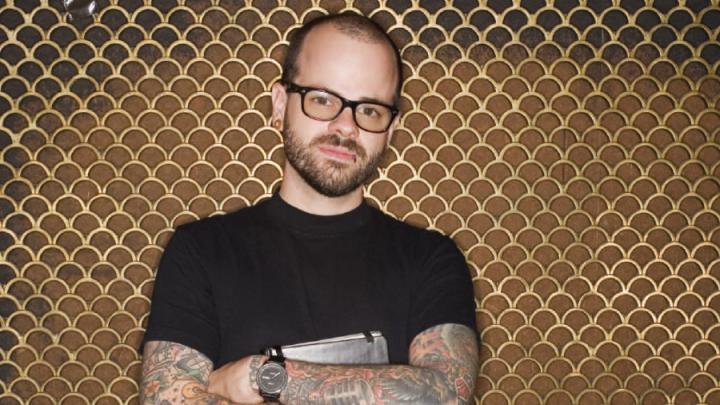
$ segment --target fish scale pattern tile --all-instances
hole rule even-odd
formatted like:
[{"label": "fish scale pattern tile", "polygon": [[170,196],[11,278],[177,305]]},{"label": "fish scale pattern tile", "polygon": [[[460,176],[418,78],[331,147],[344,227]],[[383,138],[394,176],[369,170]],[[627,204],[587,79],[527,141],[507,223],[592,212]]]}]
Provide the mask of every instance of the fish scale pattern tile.
[{"label": "fish scale pattern tile", "polygon": [[475,286],[482,361],[476,392],[477,404],[720,404],[720,9],[718,1],[582,1],[488,0],[484,1],[334,0],[104,0],[93,17],[69,19],[58,0],[0,1],[0,387],[1,404],[138,404],[139,346],[147,317],[155,268],[170,235],[178,224],[238,209],[268,197],[279,184],[284,160],[281,135],[269,125],[270,86],[278,77],[289,34],[303,22],[323,13],[351,10],[364,13],[386,28],[401,50],[406,83],[402,91],[402,117],[386,159],[366,188],[367,200],[398,218],[451,235],[466,255]]}]

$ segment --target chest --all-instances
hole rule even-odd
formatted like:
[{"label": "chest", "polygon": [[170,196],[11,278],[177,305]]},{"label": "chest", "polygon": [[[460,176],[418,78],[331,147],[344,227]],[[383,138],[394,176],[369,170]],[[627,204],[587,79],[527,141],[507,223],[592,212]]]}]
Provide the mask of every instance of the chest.
[{"label": "chest", "polygon": [[410,293],[402,258],[392,254],[370,235],[349,235],[319,238],[287,233],[269,238],[258,236],[249,246],[233,248],[234,255],[219,260],[213,287],[222,339],[221,345],[224,355],[237,357],[239,352],[256,353],[268,346],[296,343],[374,330],[380,330],[388,340],[391,358],[406,356],[407,338],[404,334],[410,303]]}]

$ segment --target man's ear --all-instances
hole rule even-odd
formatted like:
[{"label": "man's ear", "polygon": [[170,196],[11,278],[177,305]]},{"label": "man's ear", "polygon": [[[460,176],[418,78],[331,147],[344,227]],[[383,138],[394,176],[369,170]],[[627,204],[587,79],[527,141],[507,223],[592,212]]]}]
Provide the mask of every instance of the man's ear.
[{"label": "man's ear", "polygon": [[272,85],[271,91],[272,105],[273,110],[271,120],[284,120],[285,114],[287,103],[287,93],[285,87],[281,83],[277,82]]},{"label": "man's ear", "polygon": [[394,118],[387,132],[386,147],[386,148],[390,146],[391,140],[392,140],[395,129],[398,124],[400,119],[401,113],[398,113]]}]

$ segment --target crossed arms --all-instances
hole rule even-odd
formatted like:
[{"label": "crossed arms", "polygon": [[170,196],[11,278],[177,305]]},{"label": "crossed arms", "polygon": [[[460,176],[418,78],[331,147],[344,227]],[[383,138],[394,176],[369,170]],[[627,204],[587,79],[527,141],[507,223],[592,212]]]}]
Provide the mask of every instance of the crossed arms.
[{"label": "crossed arms", "polygon": [[[455,324],[443,324],[425,330],[414,338],[409,349],[409,365],[355,366],[337,366],[316,364],[287,360],[286,365],[289,377],[288,385],[281,395],[280,401],[284,404],[464,404],[471,402],[479,366],[478,346],[475,332],[466,326]],[[212,372],[213,363],[198,351],[177,343],[161,341],[151,341],[145,344],[141,393],[141,404],[211,404],[260,403],[263,399],[258,395],[254,377],[257,370],[266,359],[262,356],[250,356],[228,364]]]}]

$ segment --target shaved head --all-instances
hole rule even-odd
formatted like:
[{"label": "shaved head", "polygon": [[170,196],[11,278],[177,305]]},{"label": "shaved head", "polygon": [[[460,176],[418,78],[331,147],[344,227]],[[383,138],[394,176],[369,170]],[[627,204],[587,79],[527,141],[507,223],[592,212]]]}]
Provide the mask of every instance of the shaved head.
[{"label": "shaved head", "polygon": [[402,82],[402,66],[399,51],[387,33],[376,23],[367,17],[349,12],[340,14],[322,16],[312,20],[300,28],[292,35],[283,65],[282,81],[287,84],[295,79],[299,69],[297,61],[308,33],[321,26],[330,25],[338,31],[354,39],[371,43],[381,43],[388,46],[389,51],[393,53],[397,78],[394,101],[396,105],[399,101]]}]

